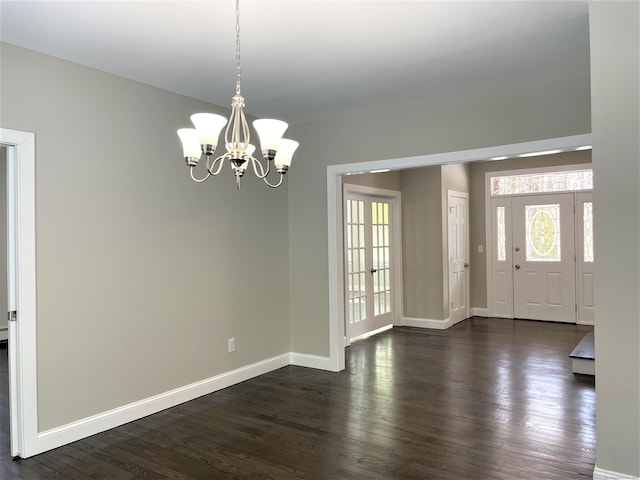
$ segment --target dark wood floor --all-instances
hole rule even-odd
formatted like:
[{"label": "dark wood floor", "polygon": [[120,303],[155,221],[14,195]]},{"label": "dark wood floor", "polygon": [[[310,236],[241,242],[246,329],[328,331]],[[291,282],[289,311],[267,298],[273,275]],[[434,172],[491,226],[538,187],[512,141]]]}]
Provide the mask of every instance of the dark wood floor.
[{"label": "dark wood floor", "polygon": [[[9,458],[6,415],[3,411],[0,440],[0,479],[250,479],[563,479],[591,478],[595,459],[595,397],[593,377],[572,375],[569,353],[591,327],[515,320],[472,318],[442,332],[400,327],[354,344],[347,351],[347,369],[339,374],[298,367],[288,367],[30,459],[13,461]],[[0,386],[6,390],[6,353],[3,349]],[[6,391],[0,400],[6,406]]]}]

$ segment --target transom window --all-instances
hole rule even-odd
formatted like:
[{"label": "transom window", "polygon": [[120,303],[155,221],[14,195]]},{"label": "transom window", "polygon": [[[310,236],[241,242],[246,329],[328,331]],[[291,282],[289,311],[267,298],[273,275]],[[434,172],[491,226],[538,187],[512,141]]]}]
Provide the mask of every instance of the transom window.
[{"label": "transom window", "polygon": [[593,171],[589,169],[552,172],[531,173],[516,175],[511,175],[491,177],[491,195],[493,196],[557,192],[568,191],[591,190],[593,187]]}]

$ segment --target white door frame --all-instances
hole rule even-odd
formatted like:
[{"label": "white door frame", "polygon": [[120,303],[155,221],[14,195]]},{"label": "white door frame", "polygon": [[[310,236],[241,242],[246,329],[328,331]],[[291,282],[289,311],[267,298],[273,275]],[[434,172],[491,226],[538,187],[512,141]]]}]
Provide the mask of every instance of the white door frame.
[{"label": "white door frame", "polygon": [[0,128],[0,144],[8,146],[7,165],[7,177],[8,243],[9,247],[8,264],[10,291],[9,306],[18,311],[17,322],[9,322],[9,353],[11,455],[25,458],[37,453],[38,433],[36,341],[36,280],[35,257],[35,134]]},{"label": "white door frame", "polygon": [[[499,313],[498,309],[495,304],[494,285],[494,266],[493,262],[495,251],[494,247],[493,222],[494,198],[500,198],[506,200],[520,195],[508,195],[493,197],[491,194],[491,177],[560,171],[565,171],[585,169],[592,169],[592,164],[568,164],[554,166],[492,171],[485,173],[485,250],[487,293],[487,303],[488,315],[492,317],[498,317],[513,318],[513,291],[511,291],[511,302],[510,313]],[[583,137],[588,137],[588,142],[584,145],[590,145],[592,135],[588,134]],[[511,262],[511,252],[507,251],[508,261]],[[565,193],[576,193],[585,192],[579,190]],[[512,289],[513,283],[513,279],[511,276],[510,282]],[[510,206],[507,215],[511,215]],[[541,196],[546,193],[540,193]]]},{"label": "white door frame", "polygon": [[344,290],[344,272],[342,232],[342,175],[366,172],[381,169],[399,170],[426,166],[486,161],[496,157],[516,157],[521,154],[558,149],[569,151],[587,145],[591,145],[591,133],[585,134],[468,150],[365,162],[331,165],[327,166],[327,215],[329,304],[329,363],[331,371],[342,371],[345,367]]},{"label": "white door frame", "polygon": [[[402,244],[401,192],[392,190],[353,184],[343,183],[343,194],[341,218],[343,227],[345,221],[343,217],[344,207],[348,193],[379,198],[390,201],[391,207],[391,217],[392,221],[390,234],[392,243],[391,252],[393,264],[391,281],[393,306],[392,311],[393,316],[392,320],[394,325],[401,325],[403,316]],[[350,342],[348,332],[347,319],[343,309],[345,340],[345,346],[349,346]],[[344,246],[345,238],[343,233],[342,240],[342,258],[344,263]],[[343,265],[343,287],[346,273]],[[343,308],[346,306],[343,293]]]}]

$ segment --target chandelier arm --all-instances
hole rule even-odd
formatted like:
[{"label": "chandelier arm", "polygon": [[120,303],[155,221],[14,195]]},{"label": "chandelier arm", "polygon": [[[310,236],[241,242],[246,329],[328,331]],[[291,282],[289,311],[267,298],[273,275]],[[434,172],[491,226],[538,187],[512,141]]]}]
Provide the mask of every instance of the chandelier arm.
[{"label": "chandelier arm", "polygon": [[[224,164],[223,160],[225,159],[226,154],[225,154],[218,157],[212,162],[211,167],[209,167],[209,158],[207,158],[207,162],[206,164],[207,170],[210,175],[215,176],[219,174]],[[215,167],[217,162],[219,164],[215,172],[213,170]]]},{"label": "chandelier arm", "polygon": [[244,109],[240,109],[243,135],[243,141],[246,149],[250,142],[250,131],[248,123],[245,116]]},{"label": "chandelier arm", "polygon": [[253,169],[256,176],[260,179],[265,179],[269,173],[270,169],[270,162],[267,161],[267,166],[266,171],[261,161],[251,156],[250,159],[252,163]]},{"label": "chandelier arm", "polygon": [[191,166],[190,169],[190,175],[192,180],[197,183],[201,183],[207,180],[211,175],[212,174],[208,172],[208,170],[206,175],[204,178],[200,179],[195,178],[194,173],[194,166]]},{"label": "chandelier arm", "polygon": [[280,179],[278,183],[276,184],[271,184],[266,178],[262,178],[263,180],[269,187],[274,188],[278,188],[283,182],[284,174],[280,173]]}]

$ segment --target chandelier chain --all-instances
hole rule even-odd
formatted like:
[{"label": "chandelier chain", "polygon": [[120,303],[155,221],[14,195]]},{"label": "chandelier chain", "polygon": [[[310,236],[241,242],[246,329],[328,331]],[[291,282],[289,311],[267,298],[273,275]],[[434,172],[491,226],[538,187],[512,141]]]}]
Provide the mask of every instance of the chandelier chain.
[{"label": "chandelier chain", "polygon": [[240,38],[240,11],[239,0],[236,0],[236,74],[237,78],[236,83],[236,95],[241,95],[241,61]]}]

